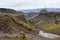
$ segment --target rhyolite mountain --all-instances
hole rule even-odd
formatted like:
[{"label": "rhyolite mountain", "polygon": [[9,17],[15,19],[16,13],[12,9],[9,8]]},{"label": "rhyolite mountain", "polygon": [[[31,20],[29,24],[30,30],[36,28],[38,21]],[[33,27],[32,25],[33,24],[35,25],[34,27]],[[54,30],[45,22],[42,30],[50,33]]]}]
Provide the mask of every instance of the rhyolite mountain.
[{"label": "rhyolite mountain", "polygon": [[[28,12],[24,11],[26,12],[20,11],[22,10],[18,11],[13,9],[1,8],[0,9],[0,40],[60,40],[60,38],[54,39],[48,39],[43,37],[39,35],[38,35],[40,30],[42,30],[46,32],[54,33],[55,34],[59,34],[60,36],[60,12],[49,12],[48,10],[44,9],[37,11],[37,9],[35,13],[35,11],[33,12],[28,11],[30,12]],[[17,34],[19,35],[16,35]],[[1,37],[1,35],[2,35],[2,36]]]},{"label": "rhyolite mountain", "polygon": [[47,32],[58,34],[60,35],[60,30],[59,32],[60,28],[60,12],[48,12],[48,11],[44,9],[42,10],[34,15],[35,16],[30,17],[30,18],[29,22],[36,27],[41,30],[43,30]]}]

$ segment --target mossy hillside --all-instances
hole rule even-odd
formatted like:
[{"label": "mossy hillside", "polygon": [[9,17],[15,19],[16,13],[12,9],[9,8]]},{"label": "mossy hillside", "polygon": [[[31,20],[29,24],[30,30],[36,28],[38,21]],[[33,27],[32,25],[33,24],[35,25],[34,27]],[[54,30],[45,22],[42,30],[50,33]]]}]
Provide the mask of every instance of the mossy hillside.
[{"label": "mossy hillside", "polygon": [[42,30],[53,33],[60,34],[60,24],[55,24],[54,22],[50,22],[52,23],[49,23],[45,25],[44,25],[40,28],[42,28]]},{"label": "mossy hillside", "polygon": [[[8,32],[13,30],[14,31],[19,32],[17,31],[21,30],[25,31],[30,32],[28,31],[32,32],[36,32],[36,28],[31,26],[32,25],[28,23],[24,17],[24,15],[16,14],[12,14],[8,13],[10,14],[5,13],[5,14],[0,13],[0,30],[3,31]],[[8,29],[7,30],[7,28],[8,28]],[[6,29],[6,30],[5,31],[5,29]]]}]

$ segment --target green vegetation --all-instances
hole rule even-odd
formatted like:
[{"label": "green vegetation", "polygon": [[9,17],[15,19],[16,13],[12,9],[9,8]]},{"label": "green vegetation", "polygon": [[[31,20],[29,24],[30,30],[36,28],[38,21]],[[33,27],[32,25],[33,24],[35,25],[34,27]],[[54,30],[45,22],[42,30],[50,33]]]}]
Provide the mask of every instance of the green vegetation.
[{"label": "green vegetation", "polygon": [[56,12],[45,12],[47,13],[42,12],[41,14],[37,14],[31,17],[31,21],[32,19],[34,23],[33,24],[33,25],[41,30],[42,30],[53,33],[60,34],[60,13]]},{"label": "green vegetation", "polygon": [[60,34],[60,24],[56,25],[58,24],[53,23],[49,23],[47,24],[42,26],[41,28],[45,31],[52,32],[53,33]]},{"label": "green vegetation", "polygon": [[8,33],[8,32],[12,31],[11,32],[13,31],[18,32],[21,30],[28,32],[36,32],[36,28],[32,26],[30,26],[32,25],[28,23],[24,17],[24,15],[16,14],[5,14],[7,13],[4,14],[0,13],[0,30],[1,30]]},{"label": "green vegetation", "polygon": [[36,25],[40,25],[43,21],[42,19],[40,22],[36,23]]}]

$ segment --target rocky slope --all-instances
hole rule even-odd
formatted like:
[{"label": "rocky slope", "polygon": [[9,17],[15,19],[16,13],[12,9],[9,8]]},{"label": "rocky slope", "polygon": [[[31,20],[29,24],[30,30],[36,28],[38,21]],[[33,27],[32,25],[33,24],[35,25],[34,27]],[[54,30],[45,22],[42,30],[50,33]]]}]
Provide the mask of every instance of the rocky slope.
[{"label": "rocky slope", "polygon": [[[53,26],[51,25],[51,23],[54,23],[54,25],[59,25],[59,19],[60,19],[60,17],[59,16],[60,16],[60,13],[52,13],[52,12],[47,12],[47,11],[46,12],[43,12],[43,13],[41,12],[41,13],[39,12],[38,14],[33,14],[32,18],[30,15],[29,20],[25,18],[25,14],[23,14],[21,13],[21,14],[17,14],[15,10],[13,10],[13,11],[9,9],[0,8],[0,40],[56,40],[56,39],[48,39],[38,35],[38,33],[41,30],[47,31],[48,30],[49,33],[50,31],[52,32],[51,29],[48,29],[46,30],[46,28],[50,28],[48,26],[49,23],[51,25],[50,27],[52,26],[55,31],[55,26]],[[57,27],[57,29],[56,29],[57,31],[56,31],[56,34],[57,34],[57,32],[59,32],[60,33],[60,31],[58,31],[59,29],[58,28],[60,28],[60,27]],[[60,38],[57,38],[57,40],[59,40]],[[41,29],[38,31],[38,29]],[[59,15],[58,17],[57,15]],[[46,26],[44,26],[45,24]],[[53,33],[55,33],[54,31]],[[55,14],[57,14],[55,15]],[[57,18],[57,20],[56,19]],[[30,19],[32,19],[30,20]],[[12,11],[12,12],[11,12]],[[49,13],[49,14],[48,14]],[[57,17],[56,16],[57,16]],[[28,21],[27,21],[28,20]],[[46,27],[47,26],[47,27]],[[37,29],[36,29],[37,28]],[[58,29],[58,30],[57,29]]]},{"label": "rocky slope", "polygon": [[60,30],[59,32],[60,28],[60,13],[58,12],[49,12],[45,10],[43,10],[41,11],[35,15],[30,18],[32,19],[28,22],[32,23],[32,25],[35,25],[38,29],[43,30],[47,32],[55,33],[56,34],[60,34]]},{"label": "rocky slope", "polygon": [[[2,31],[6,33],[9,33],[20,32],[20,30],[22,30],[26,32],[27,32],[31,31],[29,32],[33,31],[36,31],[36,29],[29,24],[28,23],[24,17],[24,15],[16,14],[6,14],[2,13],[4,14],[0,13],[0,31]],[[28,31],[26,31],[26,30],[27,30]]]}]

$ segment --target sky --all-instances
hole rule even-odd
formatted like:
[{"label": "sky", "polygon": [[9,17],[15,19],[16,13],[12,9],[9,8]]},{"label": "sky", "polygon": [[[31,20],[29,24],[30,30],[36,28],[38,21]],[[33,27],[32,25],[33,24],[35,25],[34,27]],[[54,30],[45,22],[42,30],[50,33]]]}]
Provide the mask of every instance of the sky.
[{"label": "sky", "polygon": [[30,9],[43,8],[60,8],[60,0],[0,0],[0,8],[9,8],[19,10]]}]

